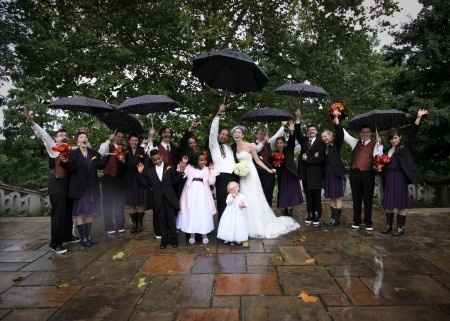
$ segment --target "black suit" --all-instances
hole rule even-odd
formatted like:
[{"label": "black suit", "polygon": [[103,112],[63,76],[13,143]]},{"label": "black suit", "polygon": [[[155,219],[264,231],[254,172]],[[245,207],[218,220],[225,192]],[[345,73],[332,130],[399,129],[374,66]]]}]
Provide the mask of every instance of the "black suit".
[{"label": "black suit", "polygon": [[298,164],[300,176],[301,176],[306,197],[308,216],[308,220],[312,218],[316,222],[320,221],[322,211],[321,202],[321,191],[323,183],[325,155],[325,144],[321,142],[319,137],[316,137],[314,142],[311,145],[309,139],[305,137],[302,133],[300,124],[296,124],[294,133],[297,140],[300,144],[302,149]]},{"label": "black suit", "polygon": [[173,168],[167,169],[166,164],[164,166],[162,181],[159,178],[155,167],[153,166],[146,168],[144,172],[139,177],[139,182],[147,188],[151,190],[151,201],[153,209],[154,219],[154,231],[156,235],[162,235],[161,244],[165,245],[169,243],[173,244],[177,244],[176,227],[176,217],[180,207],[179,200],[177,193],[177,188],[182,181],[182,175],[176,172]]}]

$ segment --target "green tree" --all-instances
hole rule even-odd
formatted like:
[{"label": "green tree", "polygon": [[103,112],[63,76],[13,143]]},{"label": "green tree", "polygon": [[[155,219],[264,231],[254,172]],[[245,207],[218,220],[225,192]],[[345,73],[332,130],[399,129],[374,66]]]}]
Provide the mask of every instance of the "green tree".
[{"label": "green tree", "polygon": [[401,108],[414,114],[418,106],[430,107],[431,111],[430,117],[424,124],[422,134],[419,138],[417,147],[418,151],[417,156],[421,165],[428,176],[448,176],[450,169],[450,131],[448,130],[450,114],[450,35],[448,31],[450,27],[450,2],[443,0],[421,0],[420,2],[423,6],[416,19],[402,27],[401,31],[396,33],[394,45],[387,49],[386,55],[391,63],[401,68],[397,78],[394,82],[394,94]]},{"label": "green tree", "polygon": [[[94,2],[90,0],[51,1],[13,0],[1,3],[2,22],[8,31],[3,35],[8,45],[0,45],[0,57],[10,57],[5,65],[3,74],[13,80],[15,88],[10,97],[5,134],[9,139],[1,145],[5,166],[16,167],[21,144],[30,144],[31,158],[44,164],[42,149],[37,141],[22,142],[30,137],[30,130],[19,115],[20,106],[26,105],[36,111],[39,122],[51,130],[57,123],[66,126],[73,133],[77,127],[89,125],[92,130],[94,146],[108,133],[96,120],[86,116],[48,112],[46,105],[55,97],[78,94],[103,99],[112,103],[119,103],[126,98],[143,94],[166,94],[179,101],[182,107],[176,113],[155,116],[155,124],[169,123],[179,133],[187,127],[186,120],[196,117],[204,121],[199,133],[204,137],[207,132],[209,119],[222,99],[216,92],[204,87],[191,74],[193,57],[198,53],[212,49],[230,47],[247,53],[257,61],[269,75],[270,82],[262,92],[246,94],[233,98],[226,126],[236,122],[242,113],[259,105],[267,105],[294,110],[298,107],[298,100],[274,94],[273,89],[285,82],[309,80],[326,88],[334,96],[343,97],[351,110],[355,113],[376,107],[391,105],[393,101],[389,91],[390,81],[396,74],[396,68],[388,67],[381,54],[374,50],[376,33],[388,26],[382,20],[398,10],[395,0],[377,0],[369,7],[363,5],[363,0],[354,1],[340,0],[331,1],[319,0],[224,0],[124,1],[114,0]],[[322,110],[317,102],[306,101],[305,117],[326,127],[328,102],[322,102]],[[14,183],[30,182],[25,170],[22,176],[1,175],[0,179]],[[139,116],[146,127],[150,124],[149,117]],[[381,22],[373,28],[375,20]]]}]

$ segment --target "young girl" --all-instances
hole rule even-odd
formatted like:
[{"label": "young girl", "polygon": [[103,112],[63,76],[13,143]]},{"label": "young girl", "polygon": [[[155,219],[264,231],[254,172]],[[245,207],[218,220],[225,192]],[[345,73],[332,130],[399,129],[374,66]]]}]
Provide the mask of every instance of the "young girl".
[{"label": "young girl", "polygon": [[417,113],[417,117],[409,134],[408,143],[402,142],[402,137],[397,129],[392,129],[389,137],[391,145],[388,154],[390,161],[383,169],[384,175],[384,194],[382,203],[386,217],[386,229],[381,233],[387,234],[393,231],[394,212],[397,214],[397,230],[393,232],[394,237],[405,234],[405,227],[408,204],[408,185],[417,182],[417,168],[413,156],[414,147],[418,130],[423,116],[427,115],[428,111],[424,109],[419,109]]},{"label": "young girl", "polygon": [[240,244],[241,242],[248,241],[248,235],[249,235],[247,218],[245,211],[247,204],[244,195],[239,193],[239,183],[232,181],[227,186],[228,195],[226,201],[227,206],[220,220],[218,229],[217,238],[224,240],[225,244],[231,242],[231,245],[234,245],[233,242]]},{"label": "young girl", "polygon": [[275,144],[275,150],[272,154],[272,166],[277,170],[278,186],[278,208],[284,209],[284,215],[289,216],[293,216],[293,207],[302,203],[303,199],[299,181],[298,172],[294,155],[295,143],[295,138],[293,134],[294,128],[294,123],[290,122],[288,127],[291,132],[288,141],[283,137],[277,137]]},{"label": "young girl", "polygon": [[211,191],[210,186],[215,184],[215,173],[212,167],[206,167],[207,160],[204,154],[193,154],[189,160],[189,163],[184,172],[186,180],[181,196],[180,203],[180,211],[177,220],[177,228],[186,233],[190,233],[189,244],[195,244],[195,234],[201,234],[203,238],[203,244],[208,244],[209,242],[207,235],[214,229],[214,223],[213,216],[217,212]]},{"label": "young girl", "polygon": [[330,199],[331,216],[329,225],[336,226],[340,225],[340,221],[342,210],[342,199],[344,195],[345,173],[345,167],[341,158],[341,149],[344,139],[344,133],[339,121],[339,116],[335,115],[334,119],[335,127],[335,134],[329,130],[322,131],[321,138],[326,145],[325,150],[325,197]]}]

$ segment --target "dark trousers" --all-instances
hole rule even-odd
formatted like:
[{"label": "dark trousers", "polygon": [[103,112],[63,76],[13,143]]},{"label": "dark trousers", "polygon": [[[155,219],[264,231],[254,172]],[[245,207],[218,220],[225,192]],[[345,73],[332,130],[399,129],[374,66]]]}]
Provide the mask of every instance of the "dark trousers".
[{"label": "dark trousers", "polygon": [[308,218],[313,219],[313,221],[317,222],[320,220],[322,212],[321,199],[321,189],[309,189],[311,190],[306,189],[305,191],[307,210],[308,214]]},{"label": "dark trousers", "polygon": [[374,189],[375,177],[373,171],[362,171],[352,170],[350,173],[350,183],[352,192],[353,202],[353,220],[355,225],[360,225],[361,223],[362,206],[364,202],[364,222],[366,226],[372,226],[372,208]]},{"label": "dark trousers", "polygon": [[63,242],[65,242],[72,241],[73,233],[73,220],[72,216],[73,200],[67,197],[67,194],[66,197],[66,213],[64,217],[63,230]]},{"label": "dark trousers", "polygon": [[103,211],[105,226],[106,231],[116,231],[124,228],[124,215],[123,211],[124,205],[124,192],[122,188],[122,182],[120,178],[116,177],[108,176],[104,176],[102,181],[103,203]]},{"label": "dark trousers", "polygon": [[263,190],[267,201],[270,207],[271,206],[272,206],[275,181],[275,175],[271,174],[266,171],[262,169],[258,168],[258,175],[260,179]]},{"label": "dark trousers", "polygon": [[158,215],[158,211],[154,209],[152,210],[153,214],[153,228],[155,236],[161,236],[160,220],[159,219]]},{"label": "dark trousers", "polygon": [[65,225],[67,221],[66,217],[70,214],[67,212],[67,195],[64,193],[60,193],[58,194],[51,194],[49,195],[51,206],[51,212],[50,210],[51,218],[51,235],[50,246],[62,245],[65,240],[64,237]]},{"label": "dark trousers", "polygon": [[220,173],[216,178],[215,188],[216,188],[217,207],[219,218],[220,219],[222,214],[226,207],[226,199],[228,194],[227,190],[227,186],[229,182],[234,181],[238,182],[239,178],[235,175],[234,174]]},{"label": "dark trousers", "polygon": [[161,236],[161,244],[165,245],[170,244],[177,244],[176,221],[177,214],[177,210],[170,206],[166,200],[161,207],[154,209],[154,220],[157,216],[157,222],[158,226],[157,228],[160,234],[154,233]]}]

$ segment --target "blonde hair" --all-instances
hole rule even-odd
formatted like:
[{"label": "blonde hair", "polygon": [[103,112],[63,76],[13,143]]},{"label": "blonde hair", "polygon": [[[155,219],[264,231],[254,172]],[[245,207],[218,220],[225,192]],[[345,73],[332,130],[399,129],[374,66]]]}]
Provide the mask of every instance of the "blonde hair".
[{"label": "blonde hair", "polygon": [[326,129],[322,131],[322,134],[327,133],[325,134],[329,134],[334,140],[335,136],[334,132],[328,129]]},{"label": "blonde hair", "polygon": [[232,181],[228,183],[227,186],[227,192],[230,193],[232,188],[237,187],[239,188],[239,184],[235,181]]}]

